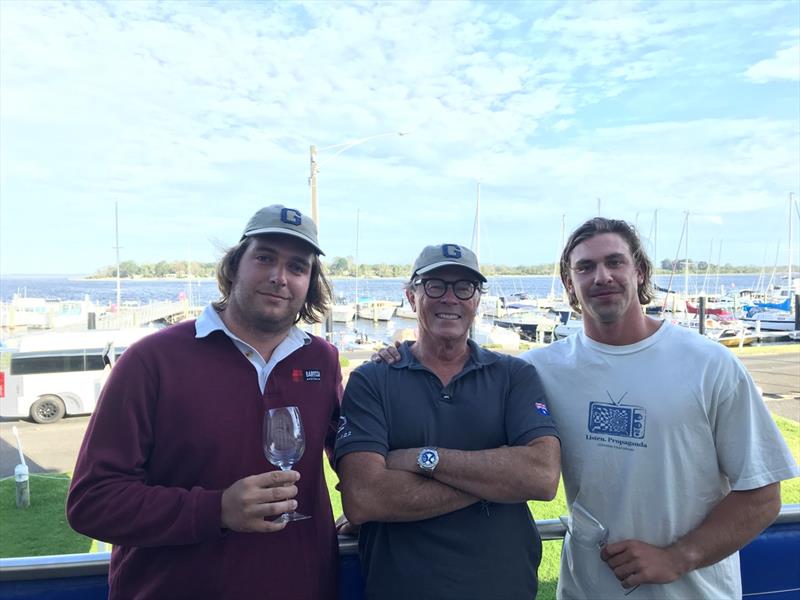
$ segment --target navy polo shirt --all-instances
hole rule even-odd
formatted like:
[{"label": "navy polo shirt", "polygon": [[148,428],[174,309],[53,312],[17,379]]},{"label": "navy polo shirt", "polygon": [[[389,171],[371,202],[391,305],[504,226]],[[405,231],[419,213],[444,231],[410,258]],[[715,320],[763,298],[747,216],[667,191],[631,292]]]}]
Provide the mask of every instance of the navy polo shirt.
[{"label": "navy polo shirt", "polygon": [[[384,456],[392,449],[429,446],[466,450],[480,450],[525,444],[540,436],[557,436],[537,373],[528,362],[482,349],[470,341],[470,356],[461,372],[446,386],[411,354],[408,342],[400,348],[401,360],[391,365],[369,362],[352,372],[344,396],[335,454],[336,461],[350,452],[375,452]],[[500,504],[482,502],[435,518],[406,523],[365,523],[360,530],[359,545],[367,598],[394,599],[414,598],[503,600],[534,599],[537,590],[536,573],[541,555],[541,542],[526,503]]]}]

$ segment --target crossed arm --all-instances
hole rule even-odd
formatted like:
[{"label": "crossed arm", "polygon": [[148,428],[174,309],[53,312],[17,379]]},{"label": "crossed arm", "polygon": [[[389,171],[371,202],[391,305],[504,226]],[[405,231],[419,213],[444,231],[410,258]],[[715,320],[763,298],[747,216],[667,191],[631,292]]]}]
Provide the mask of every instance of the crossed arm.
[{"label": "crossed arm", "polygon": [[699,526],[667,547],[658,547],[636,540],[625,540],[607,545],[600,554],[626,589],[645,583],[668,583],[676,580],[689,571],[714,564],[743,547],[774,521],[780,509],[780,483],[774,483],[757,489],[731,492],[714,507]]},{"label": "crossed arm", "polygon": [[356,452],[346,455],[339,461],[343,507],[348,520],[356,525],[369,521],[401,522],[423,520],[458,510],[483,499],[495,502],[523,502],[529,500],[549,500],[554,497],[558,483],[560,463],[560,443],[550,435],[532,440],[527,446],[506,447],[477,451],[464,451],[439,448],[439,463],[432,477],[419,474],[416,463],[419,447],[390,451],[386,458],[375,452]]}]

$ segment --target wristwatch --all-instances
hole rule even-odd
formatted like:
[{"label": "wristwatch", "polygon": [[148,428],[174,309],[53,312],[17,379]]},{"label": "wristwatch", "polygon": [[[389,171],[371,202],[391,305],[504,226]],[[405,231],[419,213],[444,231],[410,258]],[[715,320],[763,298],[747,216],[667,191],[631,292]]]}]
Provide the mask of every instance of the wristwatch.
[{"label": "wristwatch", "polygon": [[439,461],[439,455],[436,448],[428,447],[420,449],[417,459],[417,464],[422,473],[428,476],[432,476],[435,469]]}]

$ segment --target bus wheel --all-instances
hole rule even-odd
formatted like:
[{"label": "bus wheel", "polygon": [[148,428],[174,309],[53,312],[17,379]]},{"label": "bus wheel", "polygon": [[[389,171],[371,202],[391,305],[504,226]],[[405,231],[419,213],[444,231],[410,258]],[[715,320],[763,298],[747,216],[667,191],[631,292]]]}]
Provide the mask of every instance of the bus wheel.
[{"label": "bus wheel", "polygon": [[31,405],[30,412],[30,416],[33,421],[40,424],[46,424],[53,423],[61,419],[65,414],[65,406],[61,398],[55,395],[43,395]]}]

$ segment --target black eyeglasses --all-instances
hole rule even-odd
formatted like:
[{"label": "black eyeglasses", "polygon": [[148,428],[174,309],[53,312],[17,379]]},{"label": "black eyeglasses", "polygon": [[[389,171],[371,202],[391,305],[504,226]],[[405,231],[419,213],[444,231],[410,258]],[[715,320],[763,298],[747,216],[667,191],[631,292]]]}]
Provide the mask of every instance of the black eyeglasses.
[{"label": "black eyeglasses", "polygon": [[436,278],[430,278],[428,279],[419,279],[414,282],[415,286],[422,285],[425,293],[430,299],[437,299],[443,297],[446,293],[448,287],[452,287],[455,296],[461,300],[468,300],[473,297],[478,288],[478,283],[468,280],[459,280],[451,282]]}]

